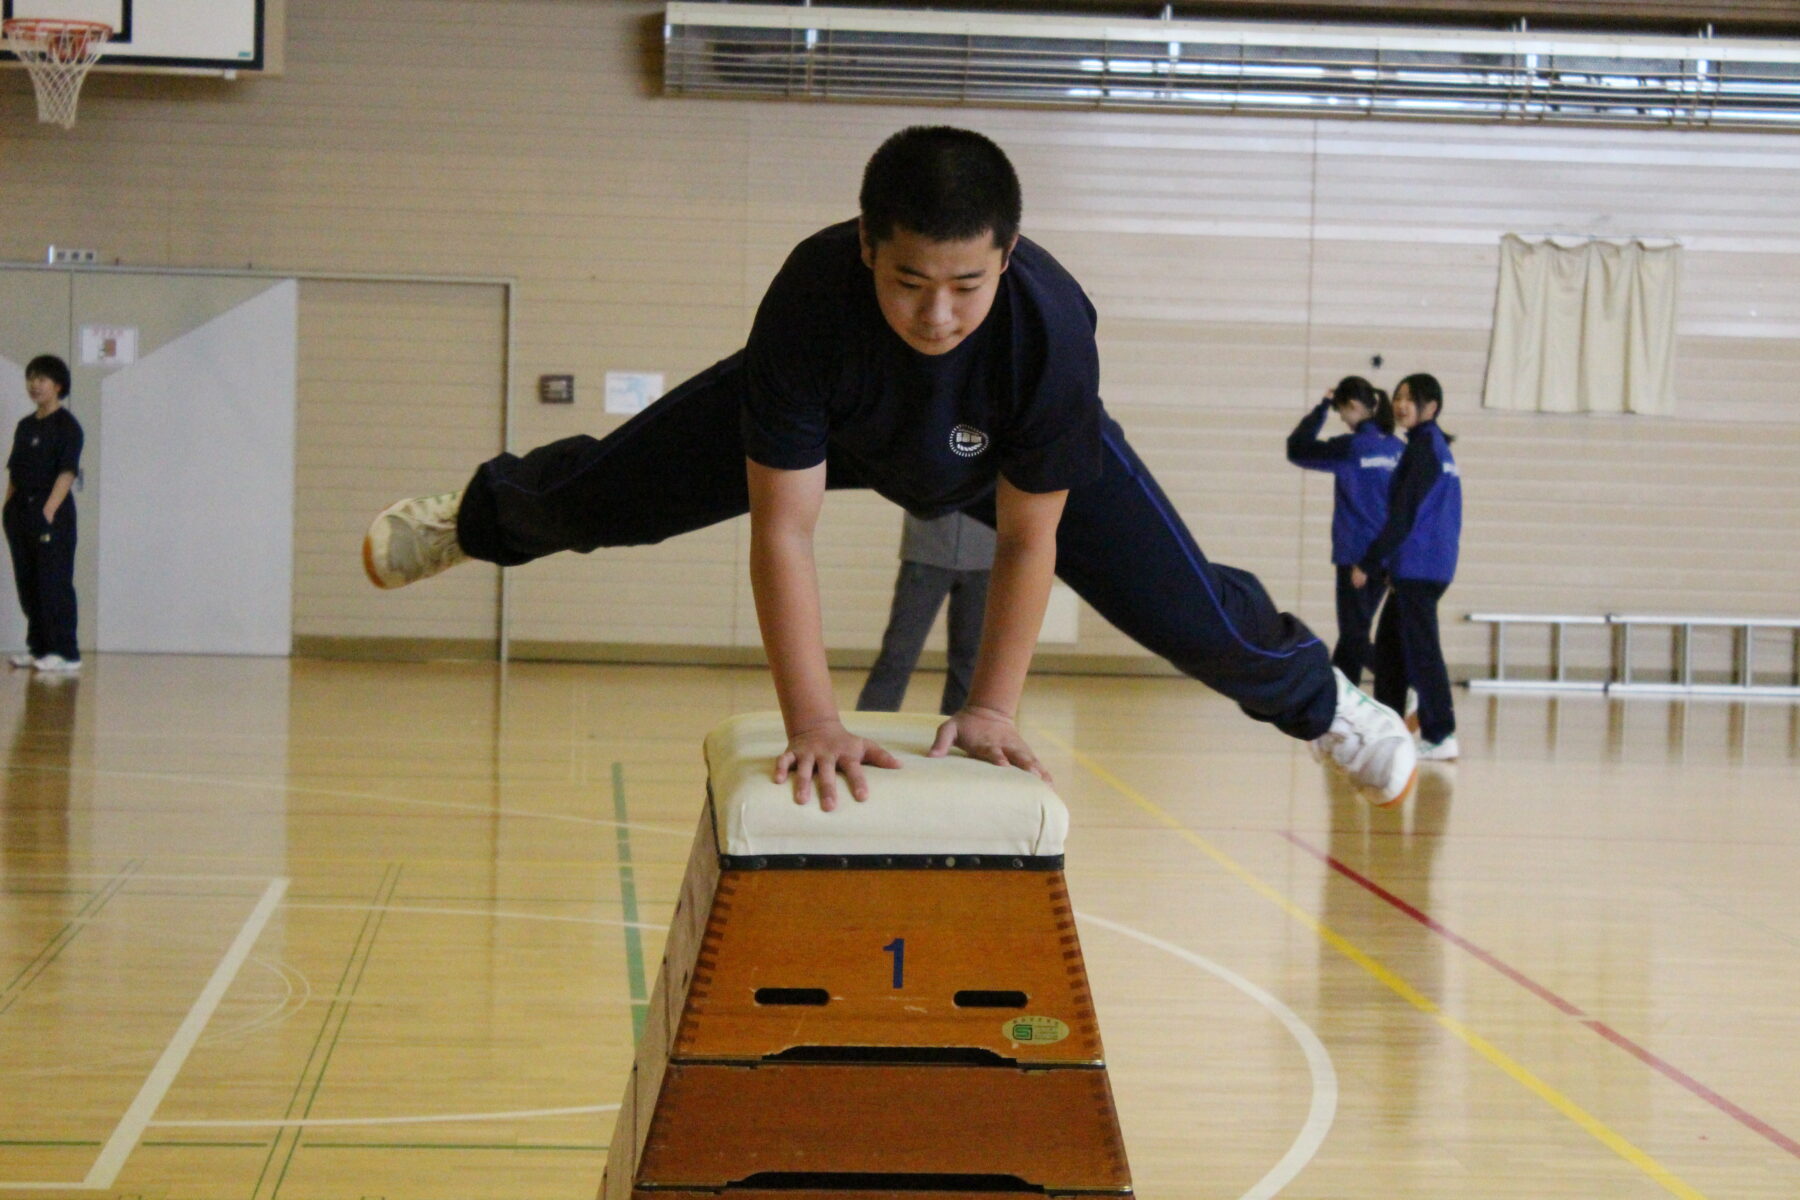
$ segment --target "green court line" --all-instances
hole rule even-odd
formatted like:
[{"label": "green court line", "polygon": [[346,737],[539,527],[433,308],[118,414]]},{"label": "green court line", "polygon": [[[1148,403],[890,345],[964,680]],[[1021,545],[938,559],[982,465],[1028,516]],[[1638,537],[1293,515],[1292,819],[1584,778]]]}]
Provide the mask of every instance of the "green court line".
[{"label": "green court line", "polygon": [[245,1141],[217,1141],[147,1140],[139,1143],[141,1147],[172,1148],[263,1148],[272,1144],[267,1140]]},{"label": "green court line", "polygon": [[636,924],[639,920],[634,873],[632,862],[622,763],[614,761],[611,769],[617,841],[618,872],[623,920],[627,923],[623,929],[626,951],[628,977],[632,1007],[634,1045],[642,1038],[647,1014],[647,994],[641,934]]},{"label": "green court line", "polygon": [[[366,967],[385,911],[397,887],[401,868],[390,863],[382,876],[372,908],[366,915],[333,995],[337,997],[328,1008],[284,1114],[287,1119],[308,1114],[315,1099],[348,1014],[349,1006]],[[279,1170],[266,1195],[271,1200],[278,1194],[300,1144],[303,1130],[298,1127],[283,1128],[269,1144],[270,1149],[253,1188],[253,1198],[265,1197],[264,1184],[277,1158],[281,1159]],[[306,1089],[311,1075],[311,1091]]]},{"label": "green court line", "polygon": [[98,1147],[105,1144],[98,1140],[14,1139],[0,1139],[0,1146],[23,1147]]},{"label": "green court line", "polygon": [[0,1014],[5,1014],[86,927],[89,919],[107,906],[126,885],[142,865],[142,859],[131,859],[110,879],[63,926],[34,958],[0,989]]}]

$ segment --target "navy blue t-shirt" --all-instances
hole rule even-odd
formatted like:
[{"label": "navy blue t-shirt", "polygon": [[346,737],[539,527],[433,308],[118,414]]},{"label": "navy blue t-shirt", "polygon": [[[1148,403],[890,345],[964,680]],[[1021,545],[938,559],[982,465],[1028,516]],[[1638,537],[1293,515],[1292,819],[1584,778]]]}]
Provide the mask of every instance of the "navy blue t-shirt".
[{"label": "navy blue t-shirt", "polygon": [[34,412],[19,420],[7,466],[13,487],[22,494],[49,493],[59,474],[77,472],[84,439],[83,429],[66,407],[60,407],[53,413],[41,419]]},{"label": "navy blue t-shirt", "polygon": [[741,422],[746,453],[762,466],[794,470],[814,467],[828,458],[842,459],[873,489],[918,515],[930,517],[961,508],[991,491],[999,474],[1023,491],[1039,493],[1067,489],[1099,477],[1102,451],[1095,310],[1075,280],[1043,249],[1021,237],[1000,280],[993,307],[978,328],[945,355],[927,356],[912,349],[889,327],[878,306],[872,274],[862,261],[856,221],[823,229],[796,247],[768,289],[756,316],[746,351],[747,387]]}]

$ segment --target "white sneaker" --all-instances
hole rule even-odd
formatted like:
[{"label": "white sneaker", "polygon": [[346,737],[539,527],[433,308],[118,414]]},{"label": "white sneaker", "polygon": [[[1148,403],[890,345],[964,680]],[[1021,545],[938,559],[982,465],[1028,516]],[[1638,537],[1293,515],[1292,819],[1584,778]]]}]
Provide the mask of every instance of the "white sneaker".
[{"label": "white sneaker", "polygon": [[1337,709],[1329,731],[1309,744],[1315,759],[1322,762],[1328,759],[1362,790],[1367,801],[1380,808],[1404,802],[1416,783],[1418,751],[1400,716],[1356,688],[1341,671],[1333,669],[1337,688]]},{"label": "white sneaker", "polygon": [[1453,734],[1438,742],[1422,742],[1418,750],[1418,758],[1422,761],[1446,762],[1458,759],[1460,751],[1456,738]]},{"label": "white sneaker", "polygon": [[468,559],[456,540],[456,519],[462,492],[401,500],[381,512],[370,525],[363,544],[363,561],[368,578],[378,587],[391,590],[434,575]]},{"label": "white sneaker", "polygon": [[35,657],[28,653],[18,653],[10,656],[8,660],[11,667],[19,669],[29,669],[34,667],[36,663]]},{"label": "white sneaker", "polygon": [[49,674],[68,674],[78,672],[81,668],[81,660],[68,660],[58,655],[50,654],[36,659],[32,665],[39,672]]}]

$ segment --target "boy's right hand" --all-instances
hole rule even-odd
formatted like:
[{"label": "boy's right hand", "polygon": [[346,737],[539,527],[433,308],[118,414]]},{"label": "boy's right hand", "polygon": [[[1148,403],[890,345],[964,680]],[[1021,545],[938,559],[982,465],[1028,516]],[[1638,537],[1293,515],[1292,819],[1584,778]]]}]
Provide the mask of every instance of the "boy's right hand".
[{"label": "boy's right hand", "polygon": [[793,774],[795,803],[805,805],[816,786],[822,811],[829,812],[837,808],[837,774],[842,773],[854,799],[860,802],[868,800],[869,788],[863,769],[864,764],[886,769],[899,769],[902,765],[898,758],[875,742],[850,733],[839,721],[790,735],[787,749],[775,762],[774,782],[783,783]]}]

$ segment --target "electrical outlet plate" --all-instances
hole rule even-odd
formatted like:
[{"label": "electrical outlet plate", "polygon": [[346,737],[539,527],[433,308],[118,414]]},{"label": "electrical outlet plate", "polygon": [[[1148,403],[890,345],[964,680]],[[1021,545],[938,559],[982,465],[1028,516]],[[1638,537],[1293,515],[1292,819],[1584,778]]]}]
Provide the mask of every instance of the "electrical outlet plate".
[{"label": "electrical outlet plate", "polygon": [[97,261],[97,251],[86,248],[75,248],[52,245],[48,247],[47,260],[51,265],[71,265],[92,264]]}]

